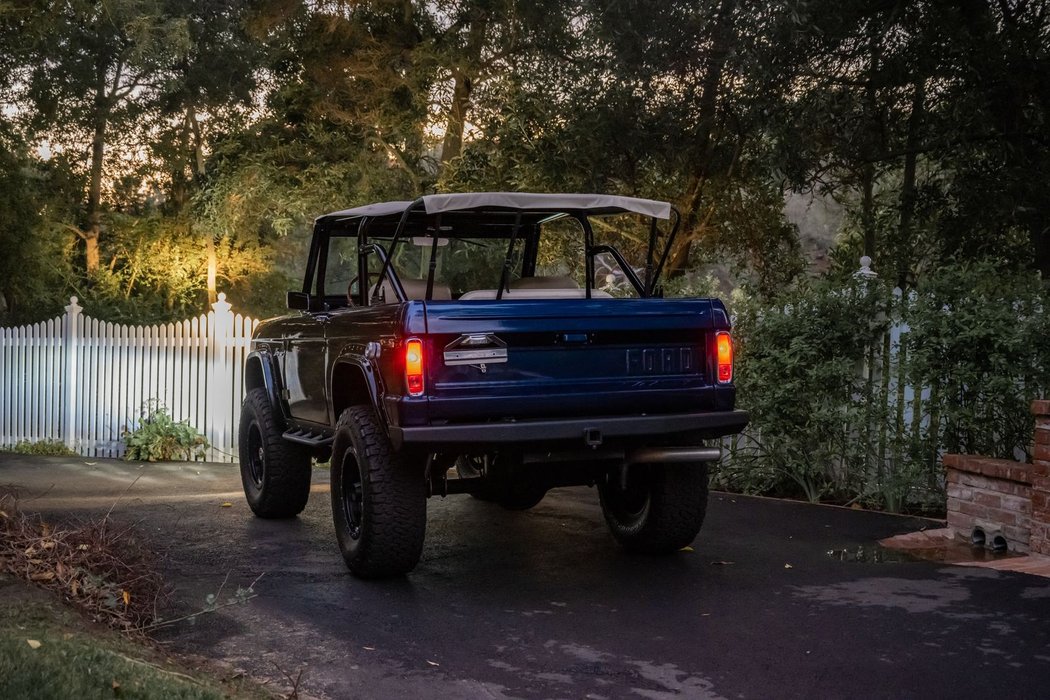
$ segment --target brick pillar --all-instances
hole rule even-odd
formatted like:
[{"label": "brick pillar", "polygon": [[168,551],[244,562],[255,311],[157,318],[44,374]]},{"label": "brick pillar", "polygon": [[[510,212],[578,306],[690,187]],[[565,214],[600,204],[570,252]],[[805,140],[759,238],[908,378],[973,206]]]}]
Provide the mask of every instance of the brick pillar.
[{"label": "brick pillar", "polygon": [[1041,400],[1032,402],[1031,410],[1035,418],[1033,466],[1031,474],[1032,479],[1031,552],[1050,555],[1050,400]]}]

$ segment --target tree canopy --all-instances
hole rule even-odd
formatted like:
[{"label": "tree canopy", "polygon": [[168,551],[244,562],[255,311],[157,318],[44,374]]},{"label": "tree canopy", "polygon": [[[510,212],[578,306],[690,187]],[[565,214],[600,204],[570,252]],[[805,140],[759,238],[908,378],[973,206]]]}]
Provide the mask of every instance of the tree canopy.
[{"label": "tree canopy", "polygon": [[[760,4],[726,0],[428,0],[232,0],[10,0],[0,10],[0,323],[34,320],[57,312],[71,292],[93,305],[93,314],[118,320],[161,320],[197,312],[221,288],[239,308],[256,315],[279,312],[283,292],[300,275],[303,246],[313,217],[332,209],[438,191],[481,189],[608,192],[671,200],[682,214],[682,231],[668,267],[670,275],[687,280],[718,264],[754,294],[772,298],[813,269],[784,210],[785,196],[833,200],[846,212],[830,259],[850,272],[862,253],[874,257],[876,269],[906,288],[948,262],[983,261],[994,266],[1050,271],[1050,3],[1045,0],[770,0]],[[623,232],[621,246],[630,251],[639,245]]]}]

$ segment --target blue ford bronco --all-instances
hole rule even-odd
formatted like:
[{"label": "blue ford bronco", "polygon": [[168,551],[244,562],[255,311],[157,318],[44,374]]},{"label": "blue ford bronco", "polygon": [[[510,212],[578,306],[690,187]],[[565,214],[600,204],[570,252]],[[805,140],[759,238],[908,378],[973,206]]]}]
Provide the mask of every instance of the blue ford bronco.
[{"label": "blue ford bronco", "polygon": [[[464,193],[374,204],[331,213],[316,219],[302,290],[288,293],[289,314],[258,325],[246,367],[246,391],[239,429],[240,468],[247,502],[263,518],[292,518],[304,509],[310,492],[311,458],[330,459],[332,508],[339,548],[350,571],[364,578],[408,573],[422,556],[428,496],[466,493],[513,510],[534,507],[552,487],[595,485],[612,535],[629,551],[670,554],[693,541],[702,526],[707,502],[707,465],[721,454],[706,442],[743,429],[748,414],[734,409],[733,350],[728,313],[719,299],[663,299],[659,281],[678,227],[679,215],[668,203],[628,197],[580,194]],[[600,242],[600,234],[632,223],[648,234],[643,264],[633,268],[615,246]]]}]

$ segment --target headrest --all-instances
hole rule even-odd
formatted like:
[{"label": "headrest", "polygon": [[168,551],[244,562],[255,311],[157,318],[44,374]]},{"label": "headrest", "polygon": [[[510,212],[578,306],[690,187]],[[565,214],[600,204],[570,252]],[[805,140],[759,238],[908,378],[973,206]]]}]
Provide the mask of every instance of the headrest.
[{"label": "headrest", "polygon": [[579,285],[573,278],[566,276],[536,276],[518,279],[510,282],[510,289],[580,289]]},{"label": "headrest", "polygon": [[[427,281],[423,279],[409,278],[399,278],[408,300],[423,300],[426,296]],[[380,302],[385,303],[396,303],[398,299],[393,286],[388,278],[384,278],[380,291]],[[449,286],[435,281],[432,292],[432,300],[451,300],[451,292]],[[374,295],[375,285],[369,293]]]}]

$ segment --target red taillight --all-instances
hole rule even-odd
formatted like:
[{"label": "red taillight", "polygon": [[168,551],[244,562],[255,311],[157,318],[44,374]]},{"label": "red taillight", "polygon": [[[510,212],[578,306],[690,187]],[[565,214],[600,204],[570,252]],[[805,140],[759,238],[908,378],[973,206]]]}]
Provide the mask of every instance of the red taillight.
[{"label": "red taillight", "polygon": [[412,396],[420,396],[424,390],[423,363],[423,351],[422,342],[418,339],[413,338],[406,341],[405,346],[405,372],[407,392]]},{"label": "red taillight", "polygon": [[728,383],[732,380],[733,372],[733,349],[731,335],[727,332],[722,331],[717,333],[716,337],[717,359],[717,379],[719,383]]}]

